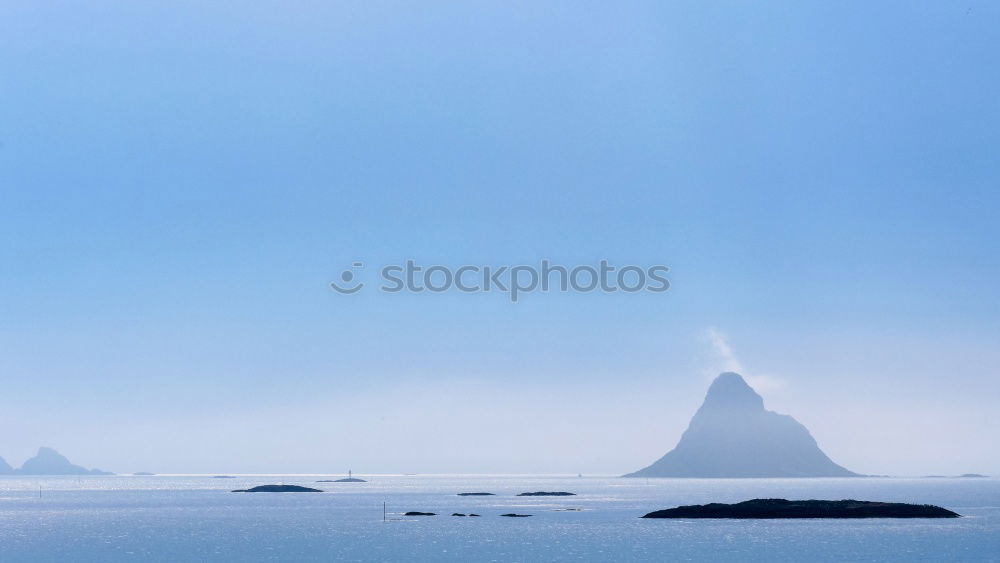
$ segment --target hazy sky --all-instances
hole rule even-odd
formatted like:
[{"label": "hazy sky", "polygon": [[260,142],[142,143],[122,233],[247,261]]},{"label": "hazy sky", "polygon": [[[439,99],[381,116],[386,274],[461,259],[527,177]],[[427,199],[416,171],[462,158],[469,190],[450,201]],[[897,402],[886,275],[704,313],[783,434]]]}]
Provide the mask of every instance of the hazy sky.
[{"label": "hazy sky", "polygon": [[[1000,473],[1000,296],[1000,157],[1000,4],[993,2],[739,2],[562,3],[98,2],[24,1],[0,1],[0,454],[17,466],[40,445],[53,446],[77,463],[120,472],[628,472],[645,466],[673,447],[716,372],[739,369],[775,409],[803,421],[833,460],[859,473]],[[443,265],[562,263],[667,264],[672,288],[667,294],[532,294],[513,305],[501,294],[336,294],[327,285],[355,260],[373,267],[410,260]]]}]

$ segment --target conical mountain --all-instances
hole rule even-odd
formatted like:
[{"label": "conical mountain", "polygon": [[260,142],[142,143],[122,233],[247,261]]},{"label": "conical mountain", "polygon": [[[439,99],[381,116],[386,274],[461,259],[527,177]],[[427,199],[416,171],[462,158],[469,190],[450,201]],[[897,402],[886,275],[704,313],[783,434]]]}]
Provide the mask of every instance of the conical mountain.
[{"label": "conical mountain", "polygon": [[713,478],[775,477],[844,477],[857,475],[834,462],[822,452],[808,430],[791,416],[775,413],[764,408],[763,399],[738,374],[729,372],[719,375],[711,384],[704,402],[694,416],[676,447],[650,466],[624,477],[690,477]]}]

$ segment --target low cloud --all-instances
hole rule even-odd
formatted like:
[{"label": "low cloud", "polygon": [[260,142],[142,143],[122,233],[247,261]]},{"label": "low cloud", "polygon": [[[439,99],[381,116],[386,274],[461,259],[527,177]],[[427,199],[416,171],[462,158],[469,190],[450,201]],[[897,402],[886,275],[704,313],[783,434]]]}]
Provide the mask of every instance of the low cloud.
[{"label": "low cloud", "polygon": [[774,375],[752,372],[748,371],[735,352],[729,342],[729,337],[724,333],[713,327],[709,327],[704,334],[704,338],[710,346],[714,356],[710,373],[712,378],[722,372],[733,372],[741,374],[753,388],[759,392],[765,393],[787,387],[785,380]]},{"label": "low cloud", "polygon": [[710,327],[705,332],[705,337],[711,345],[716,356],[718,371],[724,372],[729,371],[744,374],[745,370],[743,365],[738,359],[728,341],[728,337],[724,334],[714,328]]}]

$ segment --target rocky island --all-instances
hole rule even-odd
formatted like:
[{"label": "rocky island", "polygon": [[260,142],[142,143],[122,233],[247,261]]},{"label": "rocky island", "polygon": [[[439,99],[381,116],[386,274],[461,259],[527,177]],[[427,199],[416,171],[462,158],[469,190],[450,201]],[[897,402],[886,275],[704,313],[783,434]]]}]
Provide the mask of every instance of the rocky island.
[{"label": "rocky island", "polygon": [[347,483],[363,483],[368,481],[358,478],[354,478],[352,472],[350,471],[348,477],[337,479],[328,479],[316,481],[319,482],[324,482]]},{"label": "rocky island", "polygon": [[819,447],[809,431],[792,417],[766,410],[762,398],[736,373],[728,372],[720,375],[713,381],[701,406],[691,420],[676,447],[651,465],[624,477],[754,478],[813,477],[850,477],[859,475],[833,462]]},{"label": "rocky island", "polygon": [[946,509],[932,505],[927,505],[849,500],[797,500],[791,501],[784,499],[754,499],[734,504],[716,503],[684,506],[651,512],[641,518],[703,519],[708,518],[757,519],[856,518],[955,518],[961,515]]},{"label": "rocky island", "polygon": [[256,492],[323,492],[322,490],[306,487],[294,485],[263,485],[254,487],[247,489],[234,490],[230,492],[241,492],[245,493]]}]

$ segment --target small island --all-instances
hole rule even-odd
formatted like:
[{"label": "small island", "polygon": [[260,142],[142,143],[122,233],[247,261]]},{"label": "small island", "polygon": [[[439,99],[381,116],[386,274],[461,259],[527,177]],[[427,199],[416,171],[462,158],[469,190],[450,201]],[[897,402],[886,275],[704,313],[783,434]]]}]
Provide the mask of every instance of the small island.
[{"label": "small island", "polygon": [[517,496],[576,496],[575,493],[565,492],[560,491],[552,492],[540,491],[535,492],[527,492],[518,494]]},{"label": "small island", "polygon": [[348,477],[343,478],[339,479],[328,479],[316,481],[319,483],[325,482],[346,483],[363,483],[368,481],[358,478],[354,478],[352,473],[349,469],[349,473]]},{"label": "small island", "polygon": [[409,511],[404,514],[404,516],[435,516],[436,514],[437,513],[427,512],[413,511]]},{"label": "small island", "polygon": [[245,493],[256,492],[323,492],[322,490],[306,487],[294,485],[262,485],[246,489],[234,490],[230,492],[241,492]]},{"label": "small island", "polygon": [[784,499],[754,499],[734,504],[713,503],[702,505],[691,505],[656,511],[646,514],[641,518],[667,518],[684,519],[707,518],[752,519],[837,518],[953,518],[961,516],[949,510],[933,505],[928,505],[850,500],[797,500],[791,501]]},{"label": "small island", "polygon": [[530,517],[533,515],[526,514],[506,513],[507,514],[502,514],[499,516],[504,517],[521,518],[526,517]]},{"label": "small island", "polygon": [[457,496],[494,496],[494,494],[493,493],[485,492],[465,492],[463,493],[458,493]]}]

